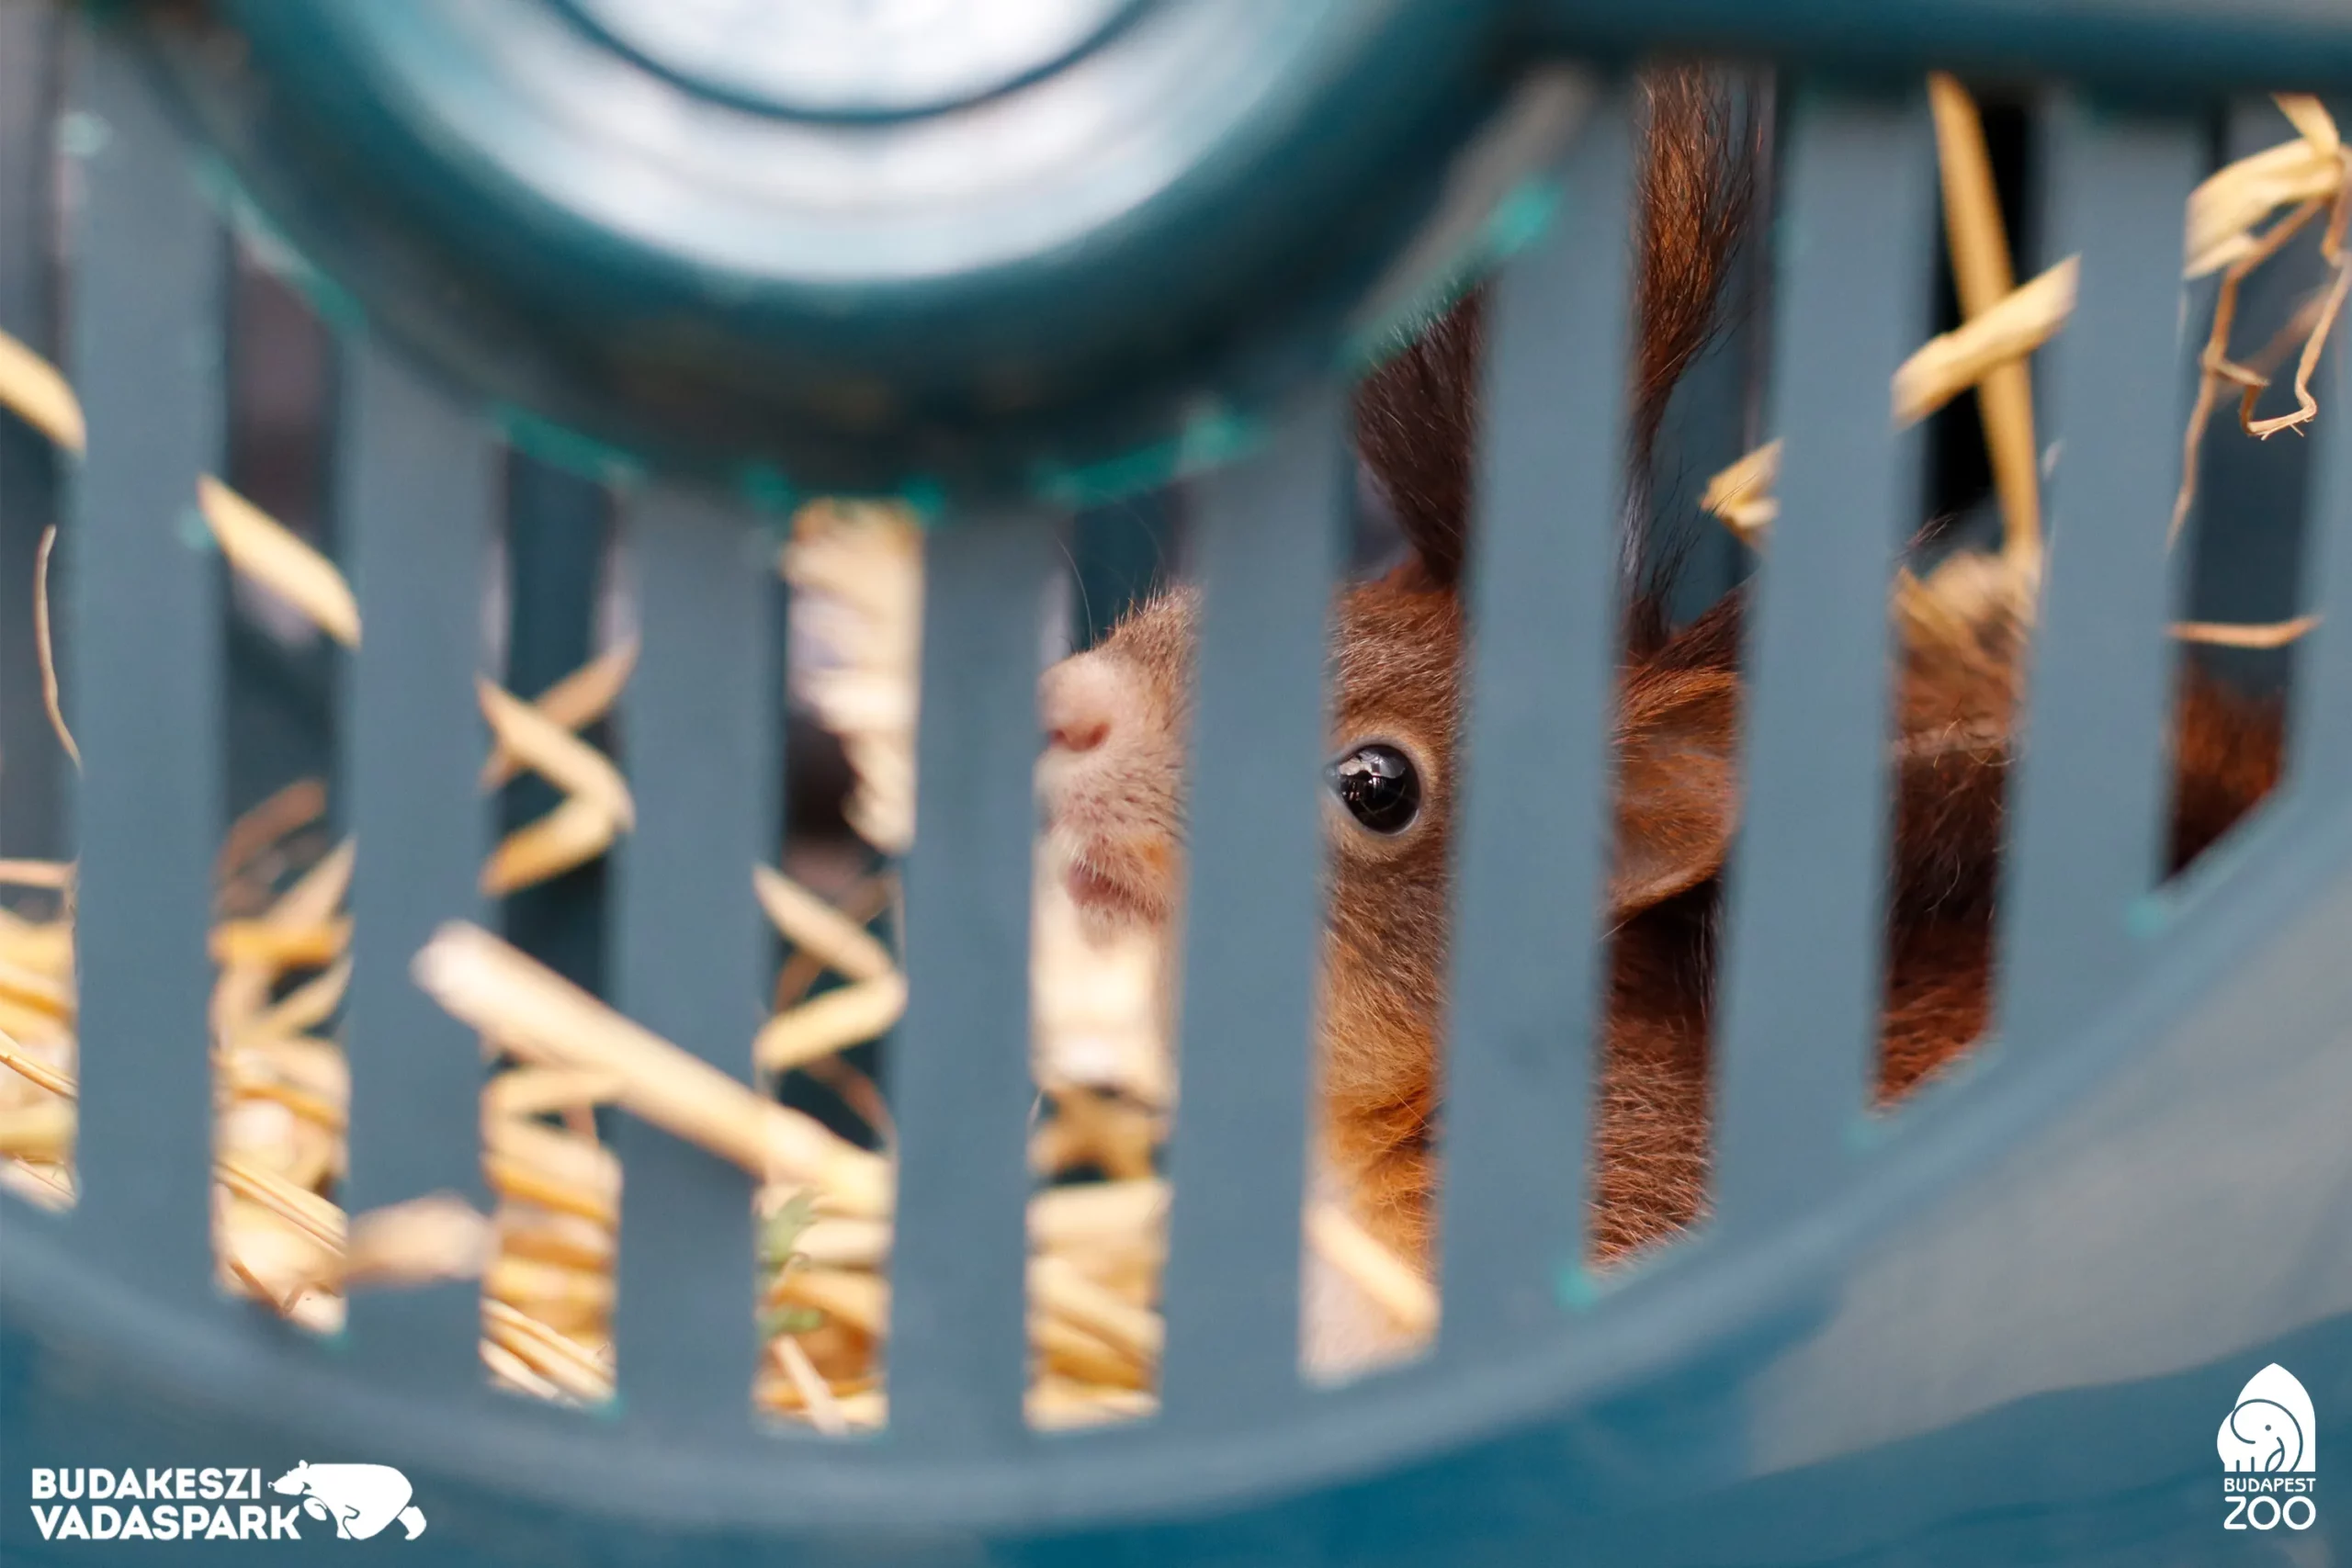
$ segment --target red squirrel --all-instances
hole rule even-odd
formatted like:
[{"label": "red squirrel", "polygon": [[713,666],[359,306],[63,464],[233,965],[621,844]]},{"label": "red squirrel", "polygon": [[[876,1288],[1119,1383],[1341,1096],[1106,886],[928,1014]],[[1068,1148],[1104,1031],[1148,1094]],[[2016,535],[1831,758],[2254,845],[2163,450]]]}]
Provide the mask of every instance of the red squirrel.
[{"label": "red squirrel", "polygon": [[[1464,695],[1462,605],[1481,313],[1474,293],[1364,383],[1356,401],[1358,442],[1412,549],[1404,565],[1338,594],[1330,727],[1329,891],[1320,983],[1321,1154],[1364,1224],[1425,1272],[1432,1262],[1433,1128],[1439,1110],[1455,726]],[[1616,728],[1616,840],[1603,930],[1613,931],[1597,1117],[1591,1224],[1595,1261],[1607,1262],[1685,1226],[1705,1207],[1708,1162],[1708,1045],[1723,868],[1737,826],[1741,597],[1738,591],[1671,637],[1655,600],[1638,597],[1629,616]],[[1895,806],[1878,1097],[1895,1100],[1971,1044],[1986,1026],[1993,918],[2014,705],[2030,608],[1993,593],[1962,615],[1896,616],[1897,712],[1890,716]],[[1041,691],[1047,745],[1039,777],[1052,852],[1090,920],[1173,933],[1181,917],[1184,771],[1196,596],[1180,587],[1132,613],[1102,645],[1049,670]],[[1674,70],[1648,77],[1631,463],[1643,461],[1668,392],[1713,328],[1726,258],[1747,218],[1743,150],[1702,75]],[[2173,731],[2177,782],[2171,858],[2177,867],[2214,840],[2273,785],[2279,763],[2278,716],[2191,672],[2183,676]]]}]

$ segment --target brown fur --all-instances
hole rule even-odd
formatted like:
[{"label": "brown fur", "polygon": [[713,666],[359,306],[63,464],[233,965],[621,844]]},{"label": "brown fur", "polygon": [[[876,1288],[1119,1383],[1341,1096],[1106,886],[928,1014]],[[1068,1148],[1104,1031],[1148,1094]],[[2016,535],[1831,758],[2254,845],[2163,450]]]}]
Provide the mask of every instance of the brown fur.
[{"label": "brown fur", "polygon": [[[1439,1069],[1438,1020],[1447,963],[1448,858],[1463,624],[1455,593],[1388,580],[1354,587],[1339,600],[1333,754],[1374,739],[1413,755],[1427,790],[1419,821],[1395,839],[1376,839],[1334,818],[1320,1031],[1327,1145],[1368,1224],[1411,1257],[1427,1258]],[[1610,897],[1616,923],[1596,1138],[1594,1255],[1604,1261],[1685,1225],[1703,1209],[1707,1164],[1707,1070],[1721,872],[1738,811],[1735,772],[1740,598],[1732,597],[1657,653],[1628,665],[1620,690],[1619,842]],[[1905,650],[1895,764],[1896,812],[1879,1100],[1899,1100],[1980,1037],[1985,1026],[2014,664],[1984,668],[1916,637]],[[1178,592],[1142,609],[1085,661],[1117,668],[1124,692],[1148,694],[1117,739],[1120,763],[1049,788],[1058,830],[1117,826],[1114,844],[1166,832],[1153,854],[1116,855],[1100,864],[1163,928],[1176,912],[1184,726],[1173,700],[1190,655],[1195,600]],[[2177,796],[2171,858],[2176,868],[2201,852],[2272,787],[2280,755],[2278,716],[2193,674],[2184,680],[2176,727]]]},{"label": "brown fur", "polygon": [[[1368,385],[1359,404],[1362,446],[1394,501],[1417,558],[1385,579],[1351,587],[1337,601],[1331,756],[1375,739],[1405,750],[1423,778],[1423,810],[1411,827],[1389,839],[1361,830],[1334,803],[1320,1022],[1325,1148],[1367,1224],[1426,1267],[1441,1056],[1438,1021],[1447,969],[1448,848],[1464,626],[1455,586],[1463,564],[1476,404],[1478,307],[1475,297]],[[1736,828],[1741,596],[1735,594],[1671,639],[1635,638],[1619,685],[1617,843],[1607,897],[1613,933],[1595,1139],[1594,1254],[1606,1261],[1684,1226],[1704,1208],[1708,1161],[1707,1066],[1722,868]],[[1984,1031],[2010,731],[2025,639],[2018,601],[1994,593],[1941,615],[1901,614],[1893,753],[1895,801],[1878,1098],[1897,1100],[1969,1046]],[[1172,929],[1180,901],[1182,795],[1195,599],[1181,590],[1138,610],[1100,648],[1050,671],[1043,696],[1052,744],[1040,772],[1055,843],[1094,918]],[[1645,232],[1635,430],[1644,433],[1706,332],[1736,225],[1727,226],[1723,122],[1692,78],[1670,75],[1654,92],[1657,126],[1643,186],[1654,205]],[[2269,790],[2278,768],[2278,717],[2193,674],[2184,679],[2175,717],[2174,865],[2200,852]]]},{"label": "brown fur", "polygon": [[[1670,391],[1721,325],[1721,304],[1733,257],[1753,221],[1755,147],[1741,141],[1719,93],[1702,70],[1686,67],[1656,70],[1643,79],[1647,113],[1640,179],[1642,222],[1638,237],[1636,302],[1641,329],[1632,375],[1631,467],[1645,469]],[[1357,441],[1432,579],[1451,582],[1461,566],[1478,412],[1478,372],[1487,298],[1483,288],[1469,293],[1364,379],[1356,395]]]}]

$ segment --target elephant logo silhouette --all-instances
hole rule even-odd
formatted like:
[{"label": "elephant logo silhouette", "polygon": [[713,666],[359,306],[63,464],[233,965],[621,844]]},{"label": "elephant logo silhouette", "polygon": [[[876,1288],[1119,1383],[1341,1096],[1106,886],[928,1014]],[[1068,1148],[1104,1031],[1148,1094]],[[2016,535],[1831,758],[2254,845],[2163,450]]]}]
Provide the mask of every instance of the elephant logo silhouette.
[{"label": "elephant logo silhouette", "polygon": [[2225,1471],[2267,1473],[2315,1472],[2315,1419],[2310,1396],[2297,1379],[2275,1362],[2264,1368],[2247,1382],[2217,1434],[2217,1450]]},{"label": "elephant logo silhouette", "polygon": [[365,1540],[374,1537],[396,1519],[405,1528],[407,1540],[413,1540],[425,1530],[425,1516],[412,1503],[413,1490],[403,1472],[392,1467],[370,1464],[313,1464],[303,1461],[271,1483],[275,1493],[303,1497],[303,1510],[313,1518],[334,1521],[338,1539]]}]

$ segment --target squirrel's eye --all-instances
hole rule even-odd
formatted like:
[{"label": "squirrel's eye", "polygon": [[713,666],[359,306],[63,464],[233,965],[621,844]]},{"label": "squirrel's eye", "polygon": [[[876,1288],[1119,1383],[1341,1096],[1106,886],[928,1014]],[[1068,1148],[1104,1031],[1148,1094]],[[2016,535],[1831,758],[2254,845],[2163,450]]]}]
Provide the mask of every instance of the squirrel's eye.
[{"label": "squirrel's eye", "polygon": [[1398,749],[1382,744],[1369,744],[1356,749],[1332,766],[1330,776],[1333,790],[1355,819],[1366,829],[1384,835],[1398,833],[1412,823],[1418,814],[1421,797],[1420,781],[1411,761]]}]

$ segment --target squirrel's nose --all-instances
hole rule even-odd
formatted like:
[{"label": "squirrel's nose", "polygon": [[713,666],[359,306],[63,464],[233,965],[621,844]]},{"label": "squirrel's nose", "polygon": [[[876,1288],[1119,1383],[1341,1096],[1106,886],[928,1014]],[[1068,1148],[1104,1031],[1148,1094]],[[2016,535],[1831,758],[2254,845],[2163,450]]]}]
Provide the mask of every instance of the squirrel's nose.
[{"label": "squirrel's nose", "polygon": [[1066,660],[1046,671],[1041,682],[1041,713],[1049,749],[1081,754],[1100,749],[1111,737],[1126,703],[1125,681],[1109,660],[1090,653]]}]

